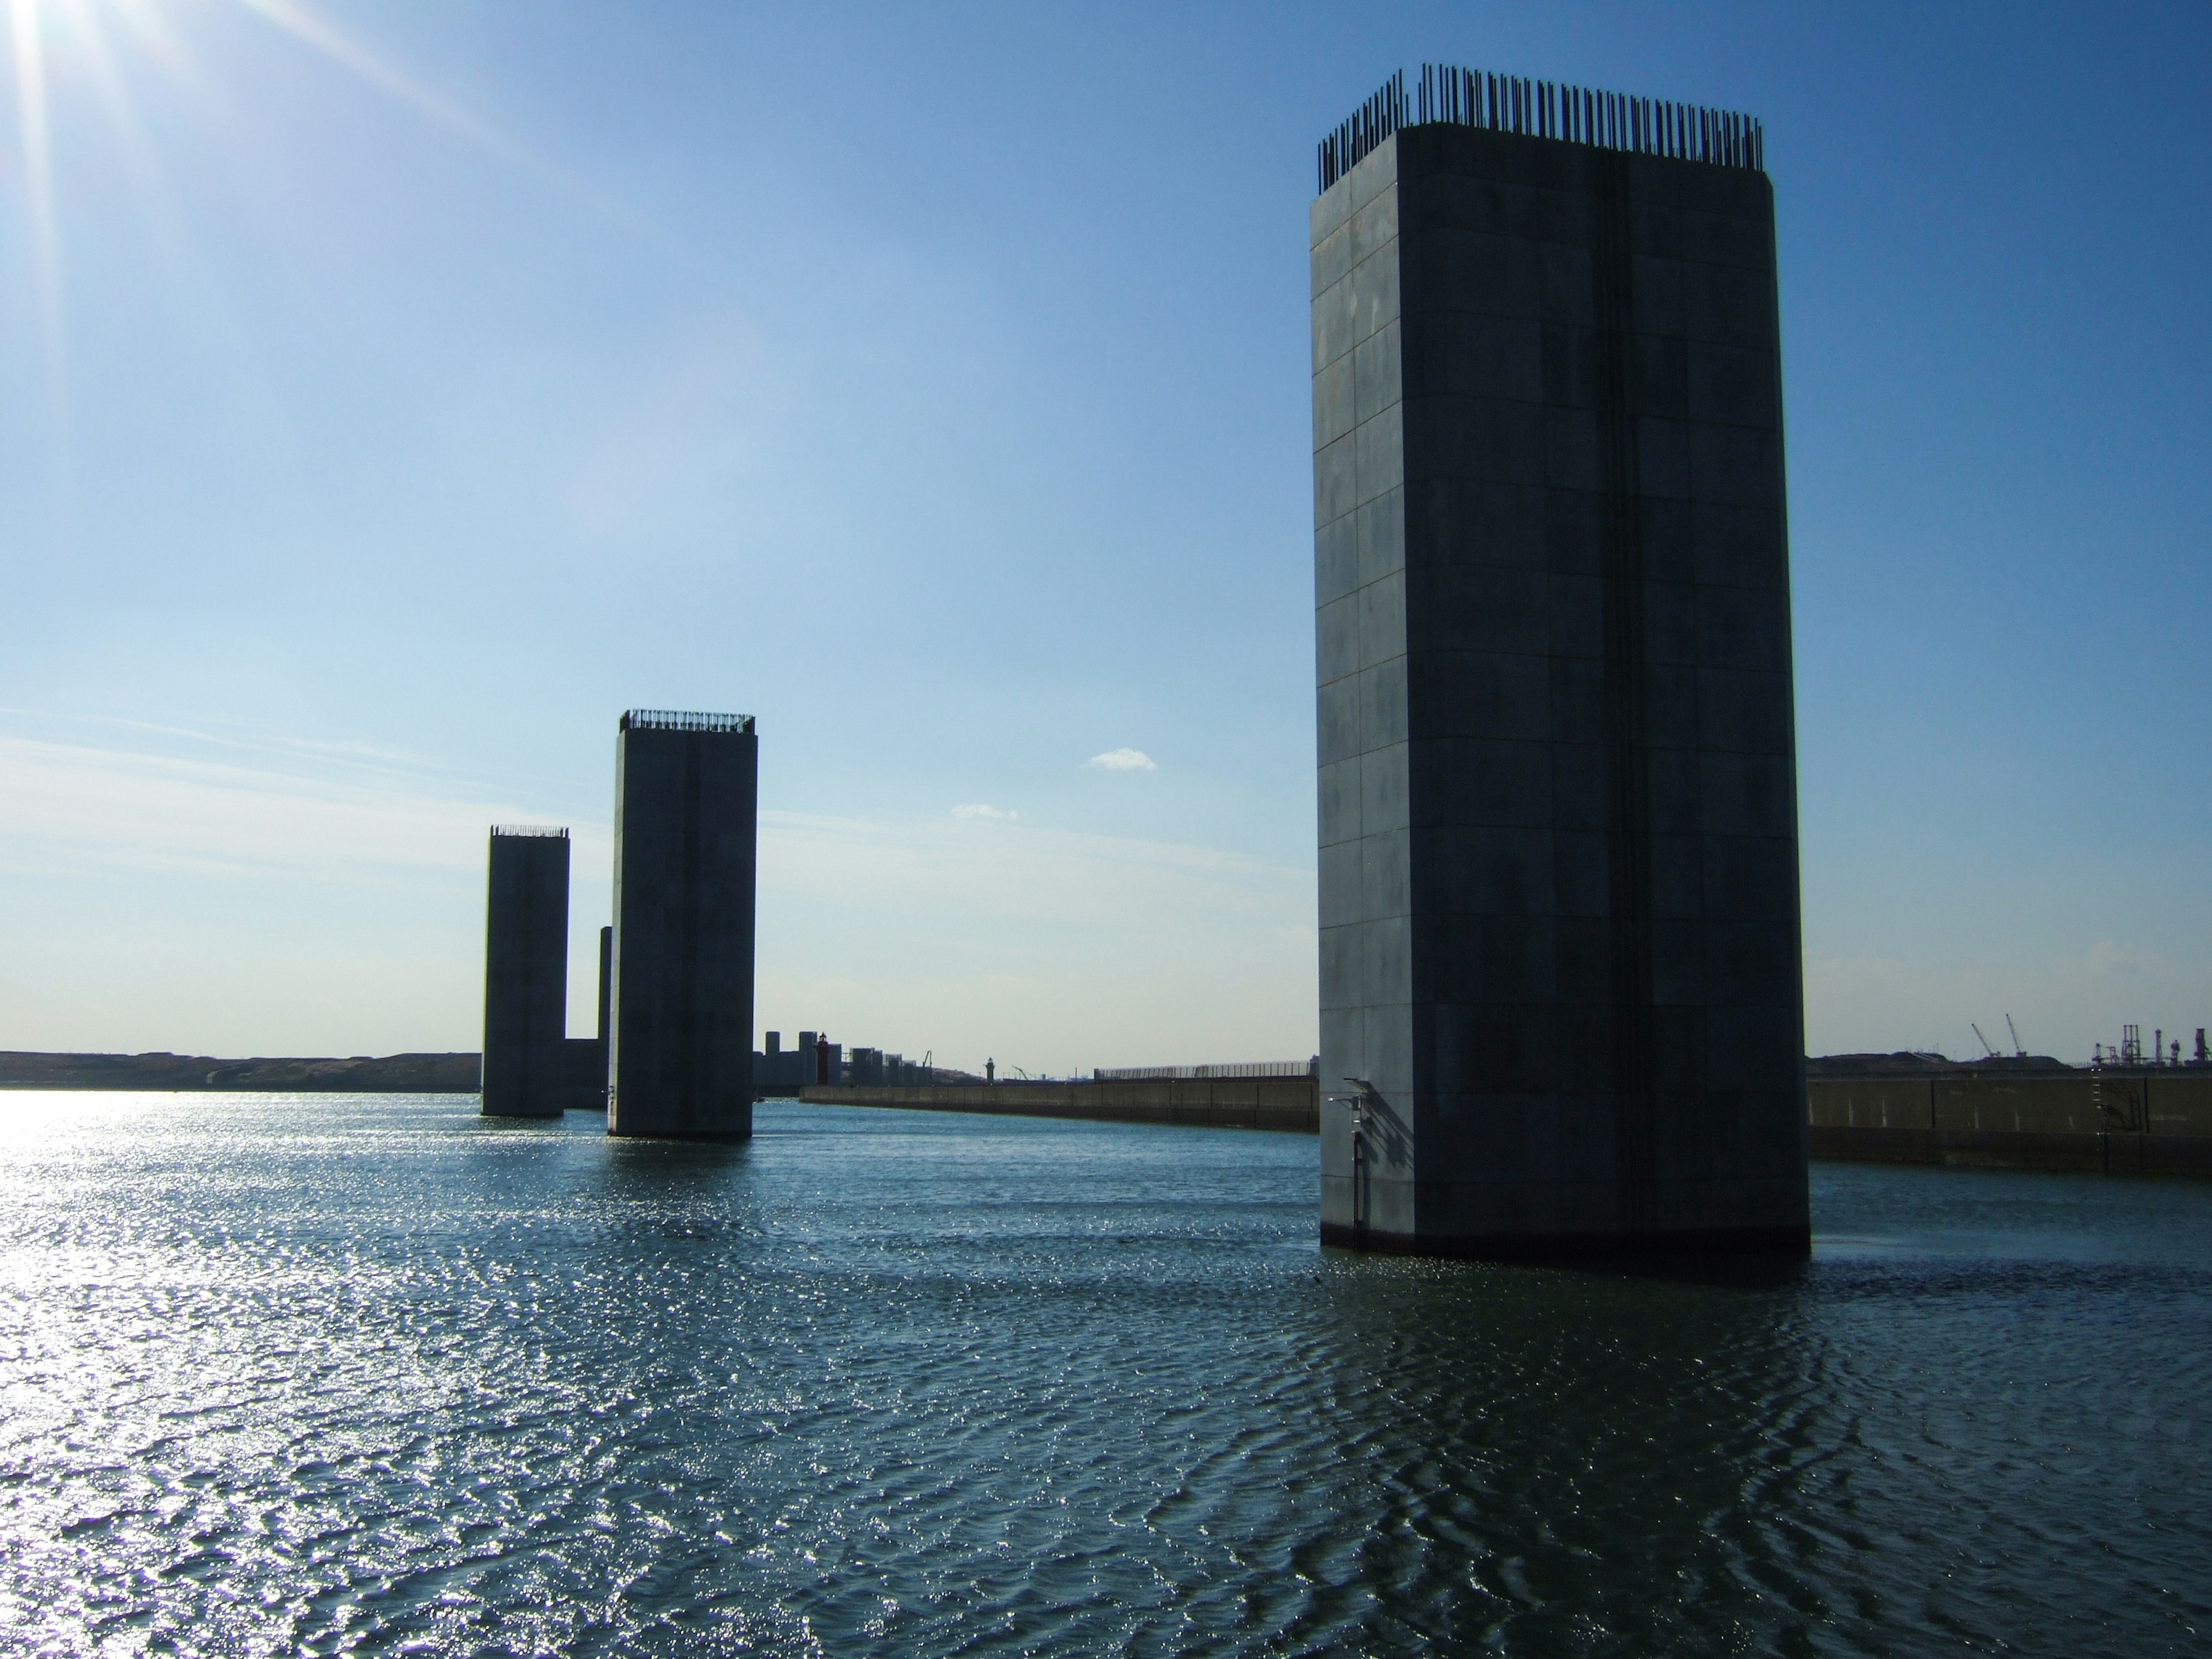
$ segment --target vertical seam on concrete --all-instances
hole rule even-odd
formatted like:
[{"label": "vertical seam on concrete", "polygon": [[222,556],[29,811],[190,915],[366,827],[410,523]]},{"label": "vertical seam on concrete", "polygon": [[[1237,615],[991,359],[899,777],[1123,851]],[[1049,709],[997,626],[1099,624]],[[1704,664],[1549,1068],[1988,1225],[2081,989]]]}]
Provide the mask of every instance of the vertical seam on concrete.
[{"label": "vertical seam on concrete", "polygon": [[678,1091],[682,1121],[689,1127],[696,1121],[699,1107],[697,1084],[699,1057],[697,962],[700,763],[698,742],[682,739],[684,799],[682,811],[682,937],[680,1013],[682,1069]]},{"label": "vertical seam on concrete", "polygon": [[[521,1102],[526,1105],[534,1105],[540,1084],[537,1074],[534,1018],[538,992],[536,956],[538,929],[537,880],[526,882],[519,929],[532,948],[527,952],[520,1001],[529,1023],[525,1030],[521,1068]],[[538,872],[533,869],[529,872],[533,878]]]},{"label": "vertical seam on concrete", "polygon": [[1623,1227],[1633,1232],[1650,1226],[1656,1166],[1648,760],[1645,745],[1645,629],[1634,340],[1633,247],[1627,157],[1604,152],[1592,156],[1596,204],[1595,274],[1599,326],[1601,458],[1603,508],[1601,550],[1610,913],[1609,941],[1616,1173]]}]

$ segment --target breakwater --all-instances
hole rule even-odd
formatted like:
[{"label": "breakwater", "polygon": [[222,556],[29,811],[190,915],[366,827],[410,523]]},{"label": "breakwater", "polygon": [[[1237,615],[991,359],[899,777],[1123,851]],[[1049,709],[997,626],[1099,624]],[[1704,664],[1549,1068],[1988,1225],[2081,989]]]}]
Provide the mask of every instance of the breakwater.
[{"label": "breakwater", "polygon": [[[1815,1158],[1856,1162],[2117,1173],[2212,1176],[2212,1073],[2188,1071],[2067,1071],[2039,1075],[1964,1069],[1928,1075],[1811,1079],[1807,1089],[1811,1151]],[[1316,1079],[1115,1080],[890,1087],[809,1085],[800,1097],[811,1103],[1097,1121],[1318,1132],[1320,1090]]]},{"label": "breakwater", "polygon": [[480,1056],[475,1053],[407,1053],[386,1056],[222,1058],[161,1052],[138,1054],[0,1051],[0,1090],[156,1091],[410,1093],[475,1093],[480,1085]]},{"label": "breakwater", "polygon": [[2212,1073],[2191,1068],[2073,1070],[2044,1074],[1966,1068],[1925,1075],[1810,1079],[1808,1088],[1811,1153],[1816,1158],[1868,1162],[2140,1174],[2212,1175]]},{"label": "breakwater", "polygon": [[1095,1121],[1318,1133],[1320,1094],[1317,1079],[1300,1078],[1151,1079],[895,1086],[807,1085],[799,1097],[809,1103]]}]

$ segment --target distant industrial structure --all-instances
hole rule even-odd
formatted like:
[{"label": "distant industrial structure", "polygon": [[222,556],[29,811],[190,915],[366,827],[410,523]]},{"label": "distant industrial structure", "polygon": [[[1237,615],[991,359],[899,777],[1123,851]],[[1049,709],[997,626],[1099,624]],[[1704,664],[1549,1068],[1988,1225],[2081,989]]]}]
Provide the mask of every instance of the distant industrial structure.
[{"label": "distant industrial structure", "polygon": [[1773,205],[1758,122],[1729,112],[1431,65],[1410,100],[1398,76],[1324,143],[1310,217],[1317,662],[1323,1238],[1360,1247],[1477,1255],[1702,1252],[1803,1256],[1809,1246],[1792,675]]},{"label": "distant industrial structure", "polygon": [[908,1061],[900,1053],[865,1047],[854,1048],[842,1082],[858,1086],[921,1086],[934,1081],[934,1069],[927,1060]]},{"label": "distant industrial structure", "polygon": [[484,1115],[556,1117],[570,1104],[570,1065],[565,1044],[570,843],[566,828],[515,825],[491,828],[489,846],[481,1111]]},{"label": "distant industrial structure", "polygon": [[786,1051],[781,1045],[781,1032],[773,1030],[764,1033],[764,1049],[753,1054],[754,1091],[757,1097],[796,1097],[800,1089],[817,1083],[842,1081],[842,1048],[809,1030],[798,1033],[798,1047]]},{"label": "distant industrial structure", "polygon": [[849,1051],[814,1031],[800,1031],[796,1049],[782,1049],[779,1030],[764,1033],[764,1048],[753,1055],[756,1097],[797,1097],[802,1089],[812,1086],[925,1086],[934,1083],[967,1080],[969,1074],[934,1066],[927,1055],[921,1061],[907,1060],[901,1054],[860,1046]]},{"label": "distant industrial structure", "polygon": [[2208,1048],[2207,1028],[2196,1028],[2192,1060],[2185,1062],[2181,1059],[2181,1042],[2178,1037],[2168,1042],[2162,1030],[2154,1030],[2153,1042],[2146,1056],[2138,1024],[2125,1024],[2121,1043],[2109,1047],[2100,1042],[2095,1045],[2094,1064],[2104,1065],[2167,1066],[2212,1065],[2212,1048]]},{"label": "distant industrial structure", "polygon": [[612,1135],[729,1140],[751,1133],[757,769],[757,738],[751,716],[632,709],[620,719],[617,738],[613,926],[610,981],[608,1131]]}]

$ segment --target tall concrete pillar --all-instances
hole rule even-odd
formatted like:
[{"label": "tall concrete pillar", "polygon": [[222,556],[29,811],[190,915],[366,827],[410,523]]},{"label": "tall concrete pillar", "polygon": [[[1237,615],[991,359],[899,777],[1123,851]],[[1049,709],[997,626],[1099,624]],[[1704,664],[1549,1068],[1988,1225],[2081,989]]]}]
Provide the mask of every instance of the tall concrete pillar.
[{"label": "tall concrete pillar", "polygon": [[757,735],[750,717],[634,710],[623,716],[618,732],[611,986],[609,1133],[616,1135],[732,1140],[751,1133],[757,780]]},{"label": "tall concrete pillar", "polygon": [[570,846],[566,829],[507,826],[492,828],[489,838],[483,1036],[481,1078],[481,1111],[487,1115],[558,1116],[567,1104],[571,1085],[564,1043],[566,1015],[568,922]]},{"label": "tall concrete pillar", "polygon": [[1335,139],[1311,213],[1320,847],[1323,1238],[1334,1243],[1462,1255],[1804,1255],[1809,1248],[1791,655],[1772,191],[1743,118],[1454,72],[1424,87],[1420,110],[1390,88]]}]

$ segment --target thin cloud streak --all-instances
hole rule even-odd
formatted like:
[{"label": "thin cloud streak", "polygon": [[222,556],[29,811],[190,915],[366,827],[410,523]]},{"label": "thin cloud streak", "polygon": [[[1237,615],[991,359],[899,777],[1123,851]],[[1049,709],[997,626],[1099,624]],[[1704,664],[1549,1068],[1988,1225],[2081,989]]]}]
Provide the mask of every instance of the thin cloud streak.
[{"label": "thin cloud streak", "polygon": [[0,866],[20,875],[105,866],[266,878],[353,878],[371,872],[436,872],[449,876],[481,867],[489,823],[543,811],[484,799],[445,798],[230,763],[9,738],[0,738],[0,842],[9,849]]}]

